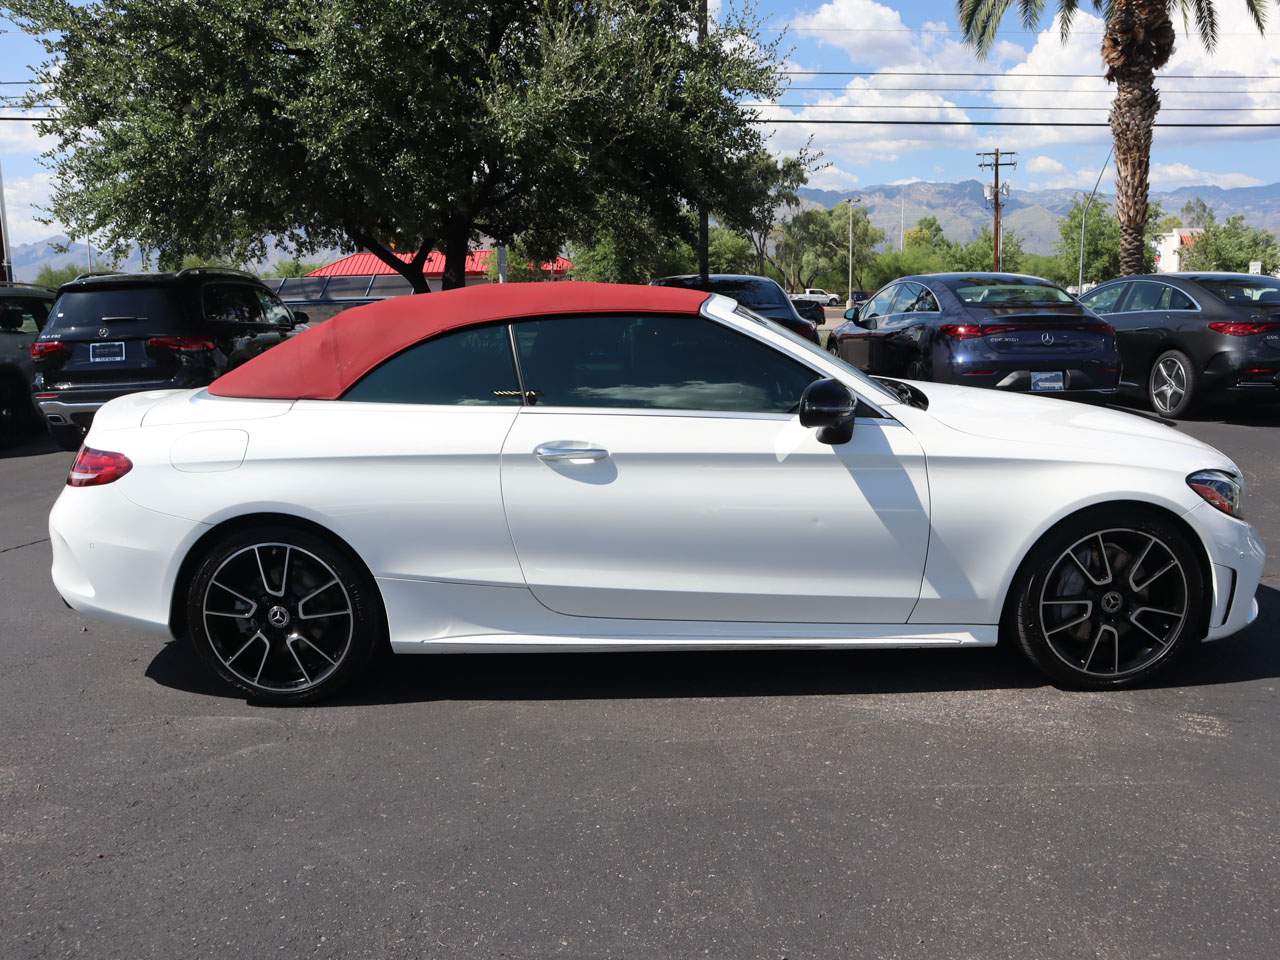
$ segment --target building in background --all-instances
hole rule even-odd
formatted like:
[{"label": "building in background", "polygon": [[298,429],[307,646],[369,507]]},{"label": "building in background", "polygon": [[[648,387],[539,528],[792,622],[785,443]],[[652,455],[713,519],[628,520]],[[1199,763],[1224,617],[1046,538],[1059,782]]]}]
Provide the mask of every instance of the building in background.
[{"label": "building in background", "polygon": [[[305,311],[312,322],[325,320],[344,309],[392,297],[412,294],[410,283],[371,253],[361,251],[316,269],[305,277],[265,280],[290,307]],[[481,248],[468,256],[465,269],[467,286],[490,282],[490,263],[495,251]],[[431,291],[440,291],[444,270],[444,254],[434,250],[428,257],[424,272]],[[550,281],[568,279],[573,263],[562,257],[551,263],[543,264],[543,272]],[[411,254],[397,254],[405,263],[411,259]]]},{"label": "building in background", "polygon": [[1203,232],[1203,228],[1181,228],[1156,236],[1155,264],[1158,273],[1173,273],[1182,271],[1186,252],[1192,247]]}]

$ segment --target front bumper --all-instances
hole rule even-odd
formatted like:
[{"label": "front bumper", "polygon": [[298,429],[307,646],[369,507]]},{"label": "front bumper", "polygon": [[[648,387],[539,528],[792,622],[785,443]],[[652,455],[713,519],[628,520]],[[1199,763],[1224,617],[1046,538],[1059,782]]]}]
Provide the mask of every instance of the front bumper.
[{"label": "front bumper", "polygon": [[1265,568],[1266,552],[1260,537],[1251,525],[1227,516],[1205,502],[1190,510],[1184,517],[1200,537],[1209,555],[1212,600],[1206,640],[1220,639],[1237,632],[1250,624],[1259,615],[1255,595]]},{"label": "front bumper", "polygon": [[123,489],[126,479],[102,487],[64,488],[50,513],[49,528],[53,559],[51,574],[56,590],[73,609],[97,618],[121,622],[156,633],[168,634],[171,600],[181,560],[201,534],[209,528],[205,524],[166,515],[139,506],[126,496]]}]

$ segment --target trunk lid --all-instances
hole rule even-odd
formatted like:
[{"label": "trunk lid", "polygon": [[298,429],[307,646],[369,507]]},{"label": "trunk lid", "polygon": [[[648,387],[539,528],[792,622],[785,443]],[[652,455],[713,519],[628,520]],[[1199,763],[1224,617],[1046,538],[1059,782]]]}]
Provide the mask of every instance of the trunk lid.
[{"label": "trunk lid", "polygon": [[1113,328],[1102,320],[1084,313],[1079,307],[1072,305],[1059,308],[1040,307],[1030,310],[970,310],[979,318],[984,342],[996,353],[1013,357],[1064,356],[1098,354],[1114,350],[1115,336]]}]

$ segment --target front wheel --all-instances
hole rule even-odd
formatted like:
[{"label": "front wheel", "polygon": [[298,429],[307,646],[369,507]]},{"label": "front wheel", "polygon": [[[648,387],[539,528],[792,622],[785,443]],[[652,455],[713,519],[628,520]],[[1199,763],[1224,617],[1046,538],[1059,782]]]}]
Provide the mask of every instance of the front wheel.
[{"label": "front wheel", "polygon": [[234,532],[214,543],[206,553],[190,583],[187,598],[188,633],[198,655],[221,679],[256,701],[284,706],[313,701],[330,696],[361,672],[383,631],[376,589],[366,570],[349,553],[318,534],[284,525],[271,525]]},{"label": "front wheel", "polygon": [[1132,685],[1168,665],[1187,645],[1195,641],[1204,621],[1205,584],[1197,554],[1185,533],[1168,520],[1157,515],[1103,507],[1076,517],[1047,534],[1029,555],[1013,585],[1001,633],[1013,637],[1029,659],[1059,685],[1081,689],[1106,689]]}]

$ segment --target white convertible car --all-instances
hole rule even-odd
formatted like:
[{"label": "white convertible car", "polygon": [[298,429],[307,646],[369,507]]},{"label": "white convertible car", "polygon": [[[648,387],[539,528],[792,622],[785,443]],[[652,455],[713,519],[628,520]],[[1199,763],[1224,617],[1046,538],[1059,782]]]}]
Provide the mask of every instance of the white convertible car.
[{"label": "white convertible car", "polygon": [[399,653],[742,648],[953,647],[1015,643],[1055,682],[1102,689],[1141,680],[1195,642],[1227,636],[1252,621],[1265,550],[1241,515],[1241,471],[1224,455],[1160,422],[1074,403],[951,386],[876,380],[720,296],[673,288],[550,283],[483,286],[362,306],[272,349],[202,389],[139,394],[112,401],[99,412],[50,518],[55,587],[79,611],[184,638],[222,679],[259,702],[294,703],[329,695],[357,674],[380,643]]}]

